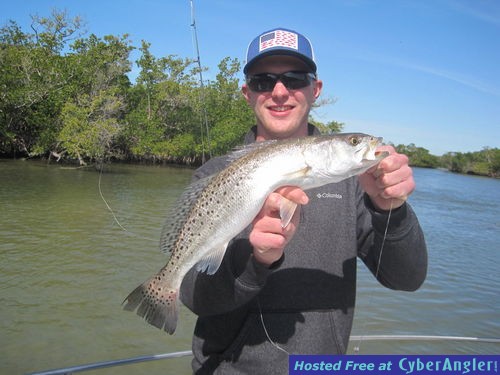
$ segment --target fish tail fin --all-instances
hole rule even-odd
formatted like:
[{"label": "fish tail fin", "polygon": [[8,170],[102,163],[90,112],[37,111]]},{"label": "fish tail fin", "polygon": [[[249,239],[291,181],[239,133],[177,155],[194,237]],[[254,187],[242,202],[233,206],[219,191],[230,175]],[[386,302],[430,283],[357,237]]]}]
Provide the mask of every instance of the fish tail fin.
[{"label": "fish tail fin", "polygon": [[133,311],[137,309],[137,315],[141,316],[150,324],[171,334],[175,332],[178,316],[179,292],[178,288],[173,288],[162,282],[159,275],[152,278],[140,285],[126,297],[123,303],[123,308],[128,311]]}]

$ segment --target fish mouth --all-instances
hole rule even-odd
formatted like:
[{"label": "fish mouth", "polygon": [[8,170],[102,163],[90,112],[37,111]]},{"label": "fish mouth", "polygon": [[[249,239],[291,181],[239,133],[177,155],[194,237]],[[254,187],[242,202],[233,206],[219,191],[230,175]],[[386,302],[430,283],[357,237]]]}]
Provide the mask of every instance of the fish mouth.
[{"label": "fish mouth", "polygon": [[374,149],[383,144],[383,138],[381,137],[372,137],[369,142],[370,146],[370,147]]},{"label": "fish mouth", "polygon": [[390,152],[386,151],[379,151],[375,149],[379,146],[382,145],[382,138],[380,137],[373,137],[368,141],[368,146],[364,154],[363,160],[380,160],[388,156]]},{"label": "fish mouth", "polygon": [[365,160],[381,160],[386,157],[389,156],[389,151],[381,151],[377,150],[377,147],[382,145],[382,137],[372,137],[370,140],[368,149],[365,154]]},{"label": "fish mouth", "polygon": [[389,152],[387,151],[375,151],[374,154],[375,158],[378,159],[382,159],[388,156],[389,154]]}]

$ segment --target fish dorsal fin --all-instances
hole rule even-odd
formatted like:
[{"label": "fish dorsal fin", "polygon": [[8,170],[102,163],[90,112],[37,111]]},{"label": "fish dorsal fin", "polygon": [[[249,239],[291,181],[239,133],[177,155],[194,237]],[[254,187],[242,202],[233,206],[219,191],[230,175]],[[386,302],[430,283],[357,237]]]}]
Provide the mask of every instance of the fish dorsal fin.
[{"label": "fish dorsal fin", "polygon": [[196,269],[201,272],[205,272],[210,275],[214,274],[219,268],[222,262],[228,243],[226,243],[219,248],[214,249],[211,251],[196,264]]},{"label": "fish dorsal fin", "polygon": [[211,175],[193,182],[186,188],[176,203],[169,209],[165,223],[162,230],[160,242],[160,250],[169,255],[171,255],[172,249],[179,236],[180,233],[189,215],[194,204],[197,200],[201,193],[210,182],[215,175]]},{"label": "fish dorsal fin", "polygon": [[268,140],[264,141],[255,142],[245,145],[237,147],[227,156],[229,161],[232,162],[240,158],[249,154],[260,150],[278,142],[278,140]]}]

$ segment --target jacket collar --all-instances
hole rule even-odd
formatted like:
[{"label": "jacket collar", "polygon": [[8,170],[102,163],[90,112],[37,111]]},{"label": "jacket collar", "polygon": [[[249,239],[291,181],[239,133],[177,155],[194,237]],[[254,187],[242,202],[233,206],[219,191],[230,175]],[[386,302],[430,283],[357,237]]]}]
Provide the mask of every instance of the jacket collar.
[{"label": "jacket collar", "polygon": [[[244,144],[249,144],[255,142],[257,134],[257,127],[255,124],[245,136],[244,140]],[[308,124],[308,136],[313,136],[321,135],[321,133],[318,128],[317,128],[313,125],[309,123]]]}]

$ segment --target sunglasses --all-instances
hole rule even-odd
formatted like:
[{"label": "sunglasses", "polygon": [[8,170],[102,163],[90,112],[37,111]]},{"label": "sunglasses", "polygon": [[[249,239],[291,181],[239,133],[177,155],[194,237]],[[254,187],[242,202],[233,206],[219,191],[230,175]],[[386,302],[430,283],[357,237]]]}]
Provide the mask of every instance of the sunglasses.
[{"label": "sunglasses", "polygon": [[278,81],[282,82],[285,87],[290,90],[300,89],[306,87],[311,84],[312,81],[316,79],[316,75],[314,73],[297,71],[289,71],[281,74],[263,73],[252,75],[246,75],[246,84],[253,92],[271,92]]}]

